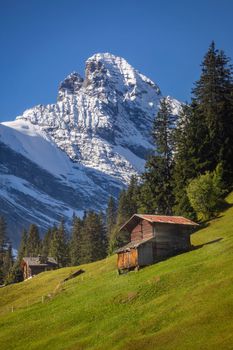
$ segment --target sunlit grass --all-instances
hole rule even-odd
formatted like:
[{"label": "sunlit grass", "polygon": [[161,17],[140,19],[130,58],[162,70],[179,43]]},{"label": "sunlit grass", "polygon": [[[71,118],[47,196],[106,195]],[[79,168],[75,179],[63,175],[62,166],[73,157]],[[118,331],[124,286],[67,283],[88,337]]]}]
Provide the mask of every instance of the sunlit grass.
[{"label": "sunlit grass", "polygon": [[[193,235],[192,242],[198,249],[172,258],[139,271],[118,276],[116,268],[116,256],[98,262],[82,266],[86,273],[62,284],[63,279],[78,267],[67,268],[41,274],[30,280],[0,289],[0,342],[2,350],[33,349],[53,350],[104,349],[179,349],[232,349],[233,337],[233,208],[229,208],[207,226]],[[233,194],[228,197],[229,204],[233,204]]]}]

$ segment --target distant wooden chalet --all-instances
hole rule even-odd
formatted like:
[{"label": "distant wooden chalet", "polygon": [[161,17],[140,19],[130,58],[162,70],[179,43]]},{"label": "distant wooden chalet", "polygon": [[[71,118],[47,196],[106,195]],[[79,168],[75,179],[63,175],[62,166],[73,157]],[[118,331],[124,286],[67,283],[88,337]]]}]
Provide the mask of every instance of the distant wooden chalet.
[{"label": "distant wooden chalet", "polygon": [[42,272],[51,270],[55,269],[59,266],[58,265],[54,258],[51,257],[45,258],[41,256],[37,256],[39,257],[25,257],[22,259],[21,266],[23,273],[24,280],[34,276]]},{"label": "distant wooden chalet", "polygon": [[135,214],[121,227],[120,231],[128,231],[131,236],[131,242],[116,251],[118,254],[118,269],[119,273],[123,271],[146,266],[182,252],[188,251],[191,248],[190,235],[195,227],[199,225],[194,222],[181,216],[139,215],[141,214]]}]

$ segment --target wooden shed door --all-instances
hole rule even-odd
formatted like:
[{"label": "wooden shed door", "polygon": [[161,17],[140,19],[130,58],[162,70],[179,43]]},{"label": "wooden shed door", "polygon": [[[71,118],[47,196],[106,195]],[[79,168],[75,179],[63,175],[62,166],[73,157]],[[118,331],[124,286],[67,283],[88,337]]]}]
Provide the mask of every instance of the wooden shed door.
[{"label": "wooden shed door", "polygon": [[124,252],[124,268],[129,268],[130,266],[130,252],[126,251],[128,252]]},{"label": "wooden shed door", "polygon": [[136,267],[137,265],[137,260],[138,262],[137,255],[137,249],[132,249],[128,252],[125,252],[124,255],[124,264],[125,268],[127,268]]},{"label": "wooden shed door", "polygon": [[138,258],[137,249],[131,249],[129,253],[130,253],[130,267],[136,267],[138,264]]},{"label": "wooden shed door", "polygon": [[137,249],[131,249],[131,250],[126,252],[118,253],[118,268],[121,269],[126,269],[130,268],[135,267],[138,265],[138,254]]},{"label": "wooden shed door", "polygon": [[124,253],[122,252],[120,253],[118,253],[118,268],[120,269],[124,269],[125,268],[124,263]]}]

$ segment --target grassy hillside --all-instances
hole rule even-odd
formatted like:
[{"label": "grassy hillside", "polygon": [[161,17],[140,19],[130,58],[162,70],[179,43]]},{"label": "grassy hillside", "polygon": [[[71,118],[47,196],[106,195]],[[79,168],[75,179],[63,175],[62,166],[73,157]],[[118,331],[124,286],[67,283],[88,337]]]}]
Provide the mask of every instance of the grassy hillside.
[{"label": "grassy hillside", "polygon": [[[115,256],[99,262],[82,266],[86,272],[73,280],[61,283],[66,276],[77,268],[66,268],[56,271],[43,273],[28,281],[0,289],[0,345],[2,350],[33,349],[54,350],[103,349],[170,349],[206,349],[233,349],[233,207],[231,207],[214,220],[205,228],[193,235],[192,242],[198,249],[172,258],[139,271],[117,276]],[[233,193],[228,199],[229,204],[233,206]]]}]

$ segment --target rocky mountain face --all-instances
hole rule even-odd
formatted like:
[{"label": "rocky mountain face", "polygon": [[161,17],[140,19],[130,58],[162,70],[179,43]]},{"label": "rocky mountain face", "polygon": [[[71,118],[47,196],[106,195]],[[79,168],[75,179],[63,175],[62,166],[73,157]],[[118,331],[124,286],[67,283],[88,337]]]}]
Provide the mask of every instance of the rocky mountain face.
[{"label": "rocky mountain face", "polygon": [[[18,243],[19,231],[33,221],[43,229],[59,221],[63,216],[69,222],[74,212],[81,215],[84,210],[90,209],[99,210],[104,208],[110,194],[117,196],[121,188],[126,185],[133,174],[138,174],[143,170],[146,158],[153,147],[151,139],[151,131],[153,120],[158,110],[162,95],[158,86],[131,66],[122,58],[107,53],[94,55],[87,60],[84,79],[76,72],[71,73],[59,86],[57,103],[44,106],[40,105],[26,111],[13,122],[5,122],[0,125],[0,213],[8,218],[9,231],[14,242]],[[180,108],[180,104],[177,100],[167,97],[173,109],[173,113],[177,114]]]}]

